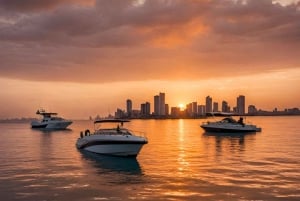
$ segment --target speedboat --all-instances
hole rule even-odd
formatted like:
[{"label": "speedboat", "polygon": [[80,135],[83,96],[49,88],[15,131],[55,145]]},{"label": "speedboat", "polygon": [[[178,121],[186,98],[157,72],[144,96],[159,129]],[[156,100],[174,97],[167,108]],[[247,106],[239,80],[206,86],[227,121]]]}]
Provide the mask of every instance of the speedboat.
[{"label": "speedboat", "polygon": [[60,130],[61,129],[66,129],[72,122],[71,120],[67,120],[57,116],[56,117],[57,113],[47,112],[45,110],[41,109],[39,110],[35,113],[44,117],[39,121],[36,120],[31,122],[31,127],[33,128],[52,129],[56,130],[56,129]]},{"label": "speedboat", "polygon": [[204,122],[201,126],[205,131],[210,132],[225,132],[230,133],[237,132],[235,133],[254,132],[260,132],[261,130],[261,128],[260,128],[255,125],[249,124],[245,124],[242,117],[237,121],[231,117],[226,117],[220,121],[212,122]]},{"label": "speedboat", "polygon": [[[92,134],[88,129],[83,133],[82,131],[76,143],[76,147],[81,150],[84,150],[100,154],[112,155],[115,156],[136,157],[139,153],[144,144],[149,143],[146,137],[133,134],[133,132],[127,129],[123,126],[125,122],[129,122],[129,120],[115,119],[103,119],[94,121],[95,130]],[[96,128],[97,125],[100,128]]]}]

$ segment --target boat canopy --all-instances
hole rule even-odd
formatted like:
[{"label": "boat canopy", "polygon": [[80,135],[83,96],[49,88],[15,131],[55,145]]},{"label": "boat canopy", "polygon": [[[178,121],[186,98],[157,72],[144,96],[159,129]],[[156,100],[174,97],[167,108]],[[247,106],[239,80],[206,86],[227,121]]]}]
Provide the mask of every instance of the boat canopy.
[{"label": "boat canopy", "polygon": [[43,110],[37,110],[36,114],[42,115],[45,116],[57,115],[57,113],[47,112],[46,112]]},{"label": "boat canopy", "polygon": [[100,119],[102,120],[98,120],[94,121],[94,124],[99,123],[119,123],[130,122],[130,120],[120,119]]},{"label": "boat canopy", "polygon": [[226,112],[206,112],[206,115],[209,116],[229,116],[229,117],[233,115],[234,115],[234,113]]}]

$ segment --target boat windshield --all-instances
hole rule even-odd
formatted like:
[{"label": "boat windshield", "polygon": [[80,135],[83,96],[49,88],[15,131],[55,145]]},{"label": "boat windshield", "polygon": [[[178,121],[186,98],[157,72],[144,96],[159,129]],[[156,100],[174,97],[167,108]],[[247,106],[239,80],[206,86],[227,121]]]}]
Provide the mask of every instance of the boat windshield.
[{"label": "boat windshield", "polygon": [[123,126],[121,124],[117,123],[108,123],[102,124],[104,123],[98,124],[100,123],[96,124],[95,125],[95,130],[104,129],[111,129],[115,128],[115,129],[119,127],[119,128],[123,128]]},{"label": "boat windshield", "polygon": [[123,127],[125,121],[126,122],[130,122],[126,120],[117,120],[113,119],[111,120],[103,120],[95,121],[94,124],[95,131],[103,132],[111,130],[114,130],[118,132],[116,133],[121,133],[126,132],[127,134],[128,130],[127,129]]},{"label": "boat windshield", "polygon": [[221,122],[228,123],[237,123],[237,121],[230,117],[228,117],[224,118]]},{"label": "boat windshield", "polygon": [[97,127],[95,126],[99,127],[103,127],[112,128],[117,126],[119,127],[123,127],[124,123],[126,122],[130,122],[129,120],[113,119],[104,119],[102,120],[98,120],[94,121],[94,126]]},{"label": "boat windshield", "polygon": [[59,120],[57,121],[65,120],[63,118],[59,117],[51,117],[51,120]]}]

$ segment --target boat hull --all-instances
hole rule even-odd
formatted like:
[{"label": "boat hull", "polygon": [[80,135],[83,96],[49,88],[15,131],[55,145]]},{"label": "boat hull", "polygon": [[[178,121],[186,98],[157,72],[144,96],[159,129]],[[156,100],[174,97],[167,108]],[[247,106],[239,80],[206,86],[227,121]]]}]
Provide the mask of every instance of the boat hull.
[{"label": "boat hull", "polygon": [[102,135],[104,136],[98,135],[90,135],[92,136],[87,136],[78,139],[76,145],[78,149],[84,150],[99,154],[118,156],[131,157],[135,157],[138,155],[144,144],[147,144],[147,140],[141,137],[129,136],[120,136],[110,136]]},{"label": "boat hull", "polygon": [[101,144],[103,145],[95,145],[84,148],[82,149],[84,150],[99,154],[110,155],[116,156],[131,157],[136,157],[139,153],[143,146],[143,144],[105,144],[107,145]]},{"label": "boat hull", "polygon": [[46,122],[46,123],[34,121],[34,122],[31,123],[31,127],[33,128],[44,129],[66,129],[71,123],[72,125],[72,121],[60,121]]},{"label": "boat hull", "polygon": [[218,126],[212,125],[201,125],[202,128],[207,132],[215,132],[232,133],[239,133],[256,132],[260,132],[261,130],[261,129],[254,126],[242,126],[228,127],[222,126],[216,125]]}]

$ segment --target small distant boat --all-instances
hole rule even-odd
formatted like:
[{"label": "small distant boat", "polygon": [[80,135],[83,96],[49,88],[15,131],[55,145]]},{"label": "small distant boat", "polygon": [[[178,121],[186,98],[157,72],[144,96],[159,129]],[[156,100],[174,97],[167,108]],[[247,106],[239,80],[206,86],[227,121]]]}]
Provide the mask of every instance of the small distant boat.
[{"label": "small distant boat", "polygon": [[71,120],[67,120],[57,116],[56,117],[57,113],[46,112],[45,110],[41,109],[39,109],[36,113],[36,114],[44,116],[42,117],[44,118],[39,121],[35,121],[37,120],[31,122],[31,126],[32,128],[47,129],[52,129],[56,130],[65,129],[73,122]]},{"label": "small distant boat", "polygon": [[148,142],[147,138],[143,136],[137,136],[127,129],[123,127],[124,122],[129,122],[128,120],[114,119],[104,119],[102,120],[98,120],[94,121],[94,125],[99,124],[101,125],[106,124],[106,127],[95,129],[94,133],[90,133],[90,131],[86,129],[85,133],[81,132],[80,135],[76,143],[76,147],[79,149],[101,154],[111,155],[116,156],[135,157],[138,155],[144,144],[147,144]]},{"label": "small distant boat", "polygon": [[242,117],[237,121],[231,117],[226,117],[220,121],[212,122],[205,122],[199,127],[202,127],[205,131],[210,132],[215,132],[234,133],[254,132],[260,132],[261,130],[261,128],[260,128],[255,125],[249,124],[245,124]]}]

